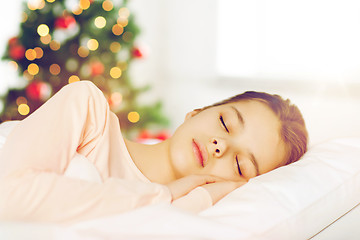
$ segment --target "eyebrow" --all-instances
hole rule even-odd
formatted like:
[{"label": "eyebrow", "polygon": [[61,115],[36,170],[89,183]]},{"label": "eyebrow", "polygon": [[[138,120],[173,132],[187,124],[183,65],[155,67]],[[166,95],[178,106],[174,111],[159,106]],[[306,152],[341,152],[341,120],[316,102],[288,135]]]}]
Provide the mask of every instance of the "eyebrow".
[{"label": "eyebrow", "polygon": [[259,176],[260,175],[258,162],[255,157],[253,153],[249,152],[251,162],[252,162],[255,167],[256,172],[256,176]]},{"label": "eyebrow", "polygon": [[245,124],[244,120],[241,114],[238,110],[238,109],[233,106],[230,107],[235,111],[235,112],[238,118],[240,123],[243,125]]}]

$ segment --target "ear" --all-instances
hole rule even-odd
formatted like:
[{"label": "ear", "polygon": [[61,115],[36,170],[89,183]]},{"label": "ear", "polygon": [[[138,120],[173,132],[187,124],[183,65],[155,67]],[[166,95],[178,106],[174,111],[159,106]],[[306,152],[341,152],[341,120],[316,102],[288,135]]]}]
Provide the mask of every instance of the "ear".
[{"label": "ear", "polygon": [[192,111],[187,113],[185,117],[185,121],[189,119],[198,114],[201,110],[200,109],[196,109]]}]

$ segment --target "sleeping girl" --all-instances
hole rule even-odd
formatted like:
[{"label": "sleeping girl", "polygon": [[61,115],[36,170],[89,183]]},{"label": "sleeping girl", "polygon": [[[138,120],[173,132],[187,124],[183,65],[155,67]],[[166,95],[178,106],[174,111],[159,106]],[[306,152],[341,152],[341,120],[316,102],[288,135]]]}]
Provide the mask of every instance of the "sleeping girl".
[{"label": "sleeping girl", "polygon": [[[211,206],[230,192],[244,184],[251,178],[296,161],[305,153],[307,146],[307,133],[302,115],[296,106],[276,95],[258,92],[246,92],[216,104],[192,111],[186,115],[185,120],[168,140],[152,145],[148,145],[130,141],[122,137],[118,118],[112,113],[102,92],[90,81],[80,81],[64,87],[35,112],[17,124],[8,137],[0,156],[0,220],[71,222],[121,213],[143,206],[164,202],[189,211],[198,212]],[[100,175],[100,181],[96,182],[70,177],[65,174],[76,154],[82,154]]]}]

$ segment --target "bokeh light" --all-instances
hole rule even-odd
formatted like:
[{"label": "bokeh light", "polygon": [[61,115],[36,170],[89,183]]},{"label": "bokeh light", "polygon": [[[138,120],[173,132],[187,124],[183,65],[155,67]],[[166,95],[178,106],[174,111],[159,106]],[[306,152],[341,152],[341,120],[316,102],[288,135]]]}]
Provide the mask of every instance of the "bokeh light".
[{"label": "bokeh light", "polygon": [[111,95],[111,98],[110,96],[112,104],[116,106],[120,105],[122,101],[122,97],[123,98],[121,93],[117,92],[113,92]]},{"label": "bokeh light", "polygon": [[22,104],[27,104],[27,99],[25,97],[21,96],[16,99],[16,103],[18,106]]},{"label": "bokeh light", "polygon": [[33,63],[31,63],[30,65],[29,63],[27,70],[30,75],[35,75],[39,73],[39,66],[37,64]]},{"label": "bokeh light", "polygon": [[9,65],[13,67],[15,71],[18,70],[18,66],[17,62],[13,61],[9,61]]},{"label": "bokeh light", "polygon": [[113,8],[113,3],[109,0],[105,0],[102,5],[103,9],[106,11],[111,11]]},{"label": "bokeh light", "polygon": [[120,8],[119,11],[119,17],[122,18],[128,18],[130,16],[130,12],[127,8],[123,7],[124,8]]},{"label": "bokeh light", "polygon": [[45,1],[43,0],[28,0],[27,2],[27,6],[30,10],[34,11],[35,10],[44,8],[45,4]]},{"label": "bokeh light", "polygon": [[117,21],[117,23],[123,27],[126,27],[128,24],[128,19],[126,18],[118,18]]},{"label": "bokeh light", "polygon": [[122,74],[122,72],[120,68],[118,67],[114,67],[112,68],[111,68],[110,72],[110,76],[115,79],[118,78],[120,78]]},{"label": "bokeh light", "polygon": [[89,55],[89,49],[83,46],[81,46],[79,47],[77,52],[80,57],[85,58]]},{"label": "bokeh light", "polygon": [[95,39],[91,39],[87,42],[87,46],[89,50],[94,51],[98,49],[99,45],[98,41]]},{"label": "bokeh light", "polygon": [[18,107],[18,112],[22,115],[28,115],[30,111],[30,109],[28,105],[26,104],[20,104]]},{"label": "bokeh light", "polygon": [[126,32],[122,35],[122,39],[126,42],[131,42],[133,38],[133,34],[130,32]]},{"label": "bokeh light", "polygon": [[80,15],[83,11],[83,9],[79,8],[75,9],[71,12],[75,15]]},{"label": "bokeh light", "polygon": [[46,45],[50,43],[52,39],[50,34],[49,34],[45,36],[41,36],[40,39],[41,42]]},{"label": "bokeh light", "polygon": [[23,12],[21,16],[21,22],[24,23],[28,20],[28,16],[27,13]]},{"label": "bokeh light", "polygon": [[85,10],[89,8],[91,3],[90,2],[89,0],[80,0],[80,1],[79,5],[81,9]]},{"label": "bokeh light", "polygon": [[52,64],[51,66],[50,64],[49,71],[52,75],[58,75],[61,71],[61,67],[57,64]]},{"label": "bokeh light", "polygon": [[43,37],[44,36],[45,36],[49,34],[49,27],[45,24],[40,24],[37,29],[38,34]]},{"label": "bokeh light", "polygon": [[23,77],[27,79],[29,81],[33,80],[34,79],[34,75],[29,74],[28,70],[26,69],[27,70],[23,71]]},{"label": "bokeh light", "polygon": [[110,50],[114,53],[115,53],[119,52],[121,48],[121,44],[118,42],[112,42],[110,45]]},{"label": "bokeh light", "polygon": [[78,76],[74,75],[73,75],[69,77],[68,81],[69,85],[71,83],[80,81],[80,78]]},{"label": "bokeh light", "polygon": [[100,29],[105,27],[106,25],[106,19],[104,17],[100,16],[98,17],[96,17],[94,21],[95,26],[98,28],[100,28]]},{"label": "bokeh light", "polygon": [[118,24],[115,24],[112,28],[112,30],[113,34],[118,36],[122,34],[124,30],[122,26]]},{"label": "bokeh light", "polygon": [[51,41],[49,45],[52,50],[55,51],[59,50],[61,46],[60,44],[61,43],[55,40],[54,40],[52,41]]},{"label": "bokeh light", "polygon": [[135,112],[130,112],[128,115],[128,120],[133,123],[135,123],[139,121],[140,120],[140,116],[139,113]]},{"label": "bokeh light", "polygon": [[36,57],[36,51],[33,49],[27,49],[25,53],[25,56],[29,61],[33,61]]},{"label": "bokeh light", "polygon": [[65,68],[70,72],[74,72],[78,69],[79,65],[78,61],[75,59],[73,58],[71,58],[67,60],[65,64]]},{"label": "bokeh light", "polygon": [[43,57],[43,50],[39,47],[35,47],[34,50],[36,54],[36,58],[39,59]]}]

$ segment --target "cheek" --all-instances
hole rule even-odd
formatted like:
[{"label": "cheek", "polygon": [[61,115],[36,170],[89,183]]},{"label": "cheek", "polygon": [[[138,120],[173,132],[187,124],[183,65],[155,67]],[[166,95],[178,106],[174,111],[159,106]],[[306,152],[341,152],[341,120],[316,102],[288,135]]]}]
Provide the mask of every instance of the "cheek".
[{"label": "cheek", "polygon": [[208,166],[208,174],[214,175],[228,180],[238,180],[239,176],[234,172],[234,166],[232,162],[230,160],[226,159],[217,159],[212,166]]}]

